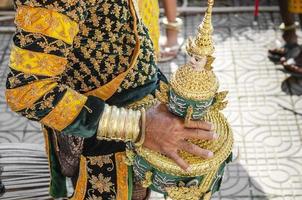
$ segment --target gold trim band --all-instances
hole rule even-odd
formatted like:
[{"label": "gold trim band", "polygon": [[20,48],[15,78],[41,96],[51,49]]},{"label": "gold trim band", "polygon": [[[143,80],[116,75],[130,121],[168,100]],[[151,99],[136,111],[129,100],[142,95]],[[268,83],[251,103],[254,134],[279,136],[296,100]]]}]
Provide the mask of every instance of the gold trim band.
[{"label": "gold trim band", "polygon": [[133,53],[129,67],[126,71],[120,74],[115,78],[111,81],[105,85],[93,90],[86,93],[84,94],[87,96],[91,95],[99,98],[105,101],[106,100],[110,98],[116,91],[127,75],[135,65],[139,55],[140,51],[140,43],[139,36],[137,28],[137,24],[138,20],[136,14],[134,3],[130,0],[129,5],[130,3],[130,12],[134,19],[134,29],[133,31],[135,35],[136,44]]},{"label": "gold trim band", "polygon": [[32,75],[54,76],[61,74],[64,70],[67,63],[67,59],[62,57],[57,56],[43,53],[36,52],[22,49],[16,46],[13,46],[11,50],[10,61],[10,67],[15,70],[24,72],[24,73]]},{"label": "gold trim band", "polygon": [[56,130],[61,131],[73,122],[76,117],[78,116],[86,102],[87,98],[87,97],[73,90],[69,89],[67,89],[67,90],[63,97],[60,101],[51,112],[40,121],[43,124]]},{"label": "gold trim band", "polygon": [[101,118],[99,124],[97,134],[97,139],[102,140],[107,140],[126,141],[130,141],[134,142],[137,141],[140,131],[140,123],[141,115],[142,115],[140,111],[136,111],[129,109],[122,108],[118,108],[115,106],[110,106],[106,104]]},{"label": "gold trim band", "polygon": [[47,36],[54,38],[59,39],[69,44],[72,44],[74,38],[77,34],[79,30],[79,25],[68,17],[55,11],[49,9],[41,8],[36,8],[28,6],[19,6],[16,13],[15,20],[16,25],[27,32],[40,33]]},{"label": "gold trim band", "polygon": [[12,89],[7,89],[5,93],[6,95],[7,104],[8,104],[10,108],[14,111],[19,111],[30,107],[37,101],[46,93],[53,89],[53,88],[57,86],[57,82],[55,84],[53,80],[45,79],[44,80],[36,81],[30,84],[16,88]]}]

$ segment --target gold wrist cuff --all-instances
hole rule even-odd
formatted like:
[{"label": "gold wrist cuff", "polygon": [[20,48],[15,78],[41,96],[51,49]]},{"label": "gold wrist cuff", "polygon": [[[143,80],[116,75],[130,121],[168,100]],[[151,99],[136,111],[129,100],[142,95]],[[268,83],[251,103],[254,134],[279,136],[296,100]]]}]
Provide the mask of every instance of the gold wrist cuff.
[{"label": "gold wrist cuff", "polygon": [[97,135],[97,139],[101,140],[103,139],[107,139],[107,132],[109,120],[111,113],[112,107],[110,107],[110,106],[106,104],[104,108],[102,116],[99,123]]},{"label": "gold wrist cuff", "polygon": [[141,112],[139,111],[135,111],[130,109],[118,108],[115,106],[110,106],[106,104],[101,118],[99,124],[97,135],[97,139],[102,140],[107,140],[126,141],[124,142],[130,141],[135,142],[139,136],[140,130],[140,126]]},{"label": "gold wrist cuff", "polygon": [[145,140],[145,136],[146,124],[146,113],[144,108],[142,108],[140,112],[141,112],[141,122],[140,135],[139,140],[136,140],[135,145],[138,148],[142,146]]}]

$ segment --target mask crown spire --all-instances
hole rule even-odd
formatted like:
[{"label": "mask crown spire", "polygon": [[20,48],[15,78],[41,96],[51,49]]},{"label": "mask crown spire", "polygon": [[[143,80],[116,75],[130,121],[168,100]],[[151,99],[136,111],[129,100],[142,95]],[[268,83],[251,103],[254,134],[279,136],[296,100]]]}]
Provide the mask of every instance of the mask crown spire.
[{"label": "mask crown spire", "polygon": [[205,15],[202,22],[199,26],[198,28],[198,32],[196,36],[192,38],[189,38],[187,43],[186,50],[189,55],[204,56],[212,56],[215,50],[212,37],[213,32],[212,17],[212,13],[214,2],[214,0],[208,0],[208,7],[205,13]]}]

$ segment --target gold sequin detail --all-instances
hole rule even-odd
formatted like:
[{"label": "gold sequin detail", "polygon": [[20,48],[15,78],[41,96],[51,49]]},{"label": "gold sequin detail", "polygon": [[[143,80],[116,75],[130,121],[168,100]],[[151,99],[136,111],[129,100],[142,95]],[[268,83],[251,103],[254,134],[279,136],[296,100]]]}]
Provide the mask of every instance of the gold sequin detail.
[{"label": "gold sequin detail", "polygon": [[[134,19],[134,30],[129,30],[134,32],[136,42],[128,69],[124,72],[120,74],[110,82],[105,85],[100,87],[85,94],[86,96],[90,95],[98,97],[102,99],[102,100],[106,100],[110,98],[118,89],[119,87],[125,79],[128,74],[131,73],[133,68],[134,68],[140,53],[140,43],[137,24],[138,22],[135,13],[136,12],[134,8],[133,2],[131,2],[130,5],[130,12]],[[107,73],[111,73],[113,72],[109,72]]]},{"label": "gold sequin detail", "polygon": [[16,46],[13,46],[11,51],[10,60],[10,67],[15,70],[24,72],[25,74],[34,75],[55,76],[61,74],[64,70],[67,63],[67,62],[66,58],[48,54],[35,52],[27,50],[22,49]]},{"label": "gold sequin detail", "polygon": [[49,79],[43,79],[45,80],[36,81],[27,85],[12,89],[7,89],[6,92],[6,99],[9,106],[13,111],[19,111],[30,107],[37,101],[46,93],[53,89],[53,88],[57,86],[57,83],[54,83],[54,81]]},{"label": "gold sequin detail", "polygon": [[215,95],[219,87],[219,83],[217,78],[214,72],[212,71],[207,71],[205,70],[201,71],[197,71],[193,68],[187,64],[188,65],[181,66],[172,77],[171,80],[171,86],[176,93],[182,97],[187,99],[200,101],[203,100],[207,100]]},{"label": "gold sequin detail", "polygon": [[73,90],[69,89],[67,89],[67,90],[63,97],[60,101],[50,113],[41,120],[41,123],[56,130],[61,131],[73,122],[80,112],[85,104],[87,99],[85,96]]},{"label": "gold sequin detail", "polygon": [[179,187],[175,186],[176,187],[170,187],[166,188],[168,195],[174,200],[200,200],[201,196],[203,196],[203,200],[209,200],[211,196],[212,193],[211,192],[205,193],[209,190],[212,183],[214,179],[217,172],[217,169],[213,169],[213,170],[208,173],[208,174],[204,176],[200,185],[201,186],[195,186],[187,187],[183,186]]},{"label": "gold sequin detail", "polygon": [[69,44],[73,44],[73,39],[77,34],[79,30],[78,24],[72,20],[68,17],[55,11],[43,8],[35,8],[28,6],[20,6],[17,10],[15,18],[15,22],[18,27],[28,32],[39,33],[61,40]]},{"label": "gold sequin detail", "polygon": [[141,110],[139,109],[144,108],[146,109],[150,108],[155,105],[159,101],[152,95],[150,94],[146,96],[145,97],[126,106],[127,108],[135,110]]}]

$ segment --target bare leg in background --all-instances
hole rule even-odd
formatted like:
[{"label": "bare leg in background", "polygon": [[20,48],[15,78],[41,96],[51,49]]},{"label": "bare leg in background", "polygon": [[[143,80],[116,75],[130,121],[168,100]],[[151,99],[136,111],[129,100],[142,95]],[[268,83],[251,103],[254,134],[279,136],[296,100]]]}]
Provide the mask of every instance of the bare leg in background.
[{"label": "bare leg in background", "polygon": [[[165,12],[165,15],[168,20],[168,22],[172,22],[172,23],[176,22],[177,12],[177,0],[163,0],[163,4]],[[166,34],[167,40],[165,46],[171,47],[172,46],[177,45],[177,43],[178,31],[171,29],[166,29]]]}]

